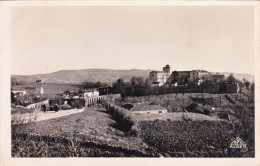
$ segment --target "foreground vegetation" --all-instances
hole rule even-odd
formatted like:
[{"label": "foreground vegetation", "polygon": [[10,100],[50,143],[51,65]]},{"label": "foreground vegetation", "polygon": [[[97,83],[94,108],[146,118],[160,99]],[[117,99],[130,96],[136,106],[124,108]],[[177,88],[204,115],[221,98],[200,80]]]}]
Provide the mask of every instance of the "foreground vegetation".
[{"label": "foreground vegetation", "polygon": [[225,157],[229,156],[228,151],[229,144],[230,144],[235,136],[233,132],[233,126],[227,122],[221,121],[217,122],[211,121],[168,121],[156,120],[154,121],[146,121],[140,122],[141,135],[145,143],[146,143],[151,147],[153,147],[156,152],[160,153],[165,156],[172,157]]},{"label": "foreground vegetation", "polygon": [[[33,121],[16,123],[12,123],[12,156],[15,157],[150,157],[156,157],[160,156],[171,157],[239,157],[244,154],[232,155],[228,146],[238,134],[237,129],[238,126],[224,120],[217,120],[206,118],[206,115],[200,115],[198,119],[185,113],[176,119],[172,118],[164,118],[159,120],[154,117],[149,120],[139,119],[124,112],[126,110],[117,110],[117,107],[110,107],[110,112],[103,109],[96,110],[90,109],[84,111],[84,112],[58,118],[37,122]],[[252,153],[251,158],[254,154],[254,140],[250,143],[249,135],[238,135],[248,144],[248,151]],[[117,121],[120,116],[126,116],[125,120]],[[128,124],[126,129],[123,124]]]},{"label": "foreground vegetation", "polygon": [[[110,107],[96,109],[98,110],[87,109],[81,113],[77,113],[69,116],[52,119],[39,122],[35,122],[33,117],[27,123],[21,119],[12,119],[12,156],[15,157],[149,157],[156,157],[160,156],[173,157],[243,157],[245,153],[231,154],[232,150],[227,147],[237,135],[246,142],[248,148],[247,153],[250,153],[249,157],[254,157],[255,138],[254,133],[255,120],[254,111],[254,91],[249,87],[245,87],[237,94],[208,94],[204,93],[196,94],[188,93],[184,94],[170,94],[141,96],[137,97],[131,96],[116,101],[116,105],[110,103]],[[170,113],[163,115],[144,115],[140,116],[132,115],[126,110],[119,106],[125,103],[131,103],[135,104],[144,101],[160,105],[166,108]],[[198,104],[204,109],[215,109],[210,115],[206,115],[191,113],[183,113],[184,109],[192,103]],[[27,110],[21,107],[12,106],[12,114],[22,114],[31,110]]]},{"label": "foreground vegetation", "polygon": [[[138,157],[146,157],[153,156],[152,154],[148,154],[135,150],[120,147],[110,146],[106,144],[101,144],[93,142],[82,141],[75,139],[72,140],[65,137],[51,136],[47,135],[31,135],[23,133],[24,134],[17,134],[12,141],[12,156],[15,157]],[[80,136],[76,137],[79,138]]]},{"label": "foreground vegetation", "polygon": [[17,122],[17,120],[13,118],[12,125],[12,156],[15,157],[111,157],[150,156],[159,156],[152,153],[147,146],[143,143],[139,137],[128,135],[122,131],[115,128],[114,127],[116,123],[110,116],[112,116],[104,109],[96,110],[90,109],[85,110],[85,111],[71,115],[38,122],[34,120],[27,122],[23,121]]}]

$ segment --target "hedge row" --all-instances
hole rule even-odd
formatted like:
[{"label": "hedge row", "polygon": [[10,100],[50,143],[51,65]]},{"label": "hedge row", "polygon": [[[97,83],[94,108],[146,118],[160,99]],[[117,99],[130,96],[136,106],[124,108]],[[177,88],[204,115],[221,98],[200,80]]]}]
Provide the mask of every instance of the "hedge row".
[{"label": "hedge row", "polygon": [[155,87],[138,86],[132,87],[134,86],[123,87],[119,89],[118,88],[114,88],[114,93],[118,93],[122,94],[122,97],[133,96],[140,96],[155,95],[159,95],[173,93],[206,93],[217,94],[232,93],[236,93],[237,91],[237,85],[235,84],[221,83],[216,83],[213,85],[209,84],[203,85],[190,85],[184,86],[186,85],[174,86],[170,86],[172,87],[167,86]]},{"label": "hedge row", "polygon": [[114,125],[114,126],[122,131],[127,132],[133,132],[132,127],[134,124],[134,120],[132,119],[130,111],[127,110],[123,108],[113,104],[109,104],[109,107],[107,104],[106,107],[109,113],[116,122]]}]

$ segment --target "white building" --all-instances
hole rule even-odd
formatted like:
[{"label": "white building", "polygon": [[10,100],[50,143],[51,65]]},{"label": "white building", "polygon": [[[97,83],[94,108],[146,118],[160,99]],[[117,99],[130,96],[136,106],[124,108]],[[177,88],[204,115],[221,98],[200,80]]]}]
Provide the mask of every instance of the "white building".
[{"label": "white building", "polygon": [[73,99],[77,99],[81,98],[77,95],[78,96],[73,96]]},{"label": "white building", "polygon": [[170,71],[170,67],[169,65],[165,65],[167,66],[163,67],[163,71],[151,71],[149,74],[149,78],[151,82],[151,86],[161,86],[165,84],[170,76],[171,75]]},{"label": "white building", "polygon": [[130,109],[130,112],[136,114],[154,114],[167,113],[167,109],[159,105],[150,104],[146,103],[142,103],[140,104],[139,104]]},{"label": "white building", "polygon": [[12,91],[14,95],[14,97],[23,96],[27,94],[27,92],[25,91]]},{"label": "white building", "polygon": [[88,98],[95,97],[99,96],[99,91],[97,90],[89,90],[84,93],[84,98]]}]

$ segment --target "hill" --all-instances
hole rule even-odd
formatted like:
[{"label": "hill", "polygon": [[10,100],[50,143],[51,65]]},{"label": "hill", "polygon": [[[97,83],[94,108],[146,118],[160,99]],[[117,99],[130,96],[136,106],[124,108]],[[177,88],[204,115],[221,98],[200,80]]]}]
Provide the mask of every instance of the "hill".
[{"label": "hill", "polygon": [[243,81],[241,80],[245,79],[251,82],[251,84],[254,80],[254,75],[241,73],[237,73],[225,72],[211,72],[217,74],[222,74],[226,77],[227,77],[231,74],[233,74],[233,76],[237,79]]},{"label": "hill", "polygon": [[[241,80],[245,79],[251,82],[251,84],[254,80],[254,76],[250,74],[235,73],[233,73],[233,76],[238,79]],[[226,76],[228,76],[232,73],[227,72],[222,73]]]},{"label": "hill", "polygon": [[52,73],[46,74],[25,75],[12,75],[12,79],[14,79],[19,82],[34,82],[39,79],[46,83],[72,83],[91,82],[95,82],[99,81],[102,82],[111,83],[116,80],[122,77],[125,81],[129,81],[133,76],[141,76],[145,78],[147,78],[150,71],[151,70],[141,70],[137,69],[125,70],[100,69],[83,69],[81,70],[64,70]]}]

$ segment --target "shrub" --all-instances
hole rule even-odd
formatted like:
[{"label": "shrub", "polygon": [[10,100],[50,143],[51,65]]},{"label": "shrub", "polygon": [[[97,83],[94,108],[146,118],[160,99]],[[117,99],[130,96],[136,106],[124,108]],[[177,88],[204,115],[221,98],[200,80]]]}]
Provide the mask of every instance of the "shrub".
[{"label": "shrub", "polygon": [[108,110],[112,117],[116,122],[115,127],[125,132],[130,132],[132,129],[133,124],[134,126],[134,122],[131,116],[131,112],[121,107],[111,104],[109,104],[109,108],[107,104],[108,103],[103,102]]},{"label": "shrub", "polygon": [[19,113],[20,114],[31,113],[34,111],[25,107],[20,106],[16,106],[12,104],[11,107],[11,114],[15,114]]},{"label": "shrub", "polygon": [[61,105],[61,109],[63,110],[67,110],[71,109],[71,106],[67,104],[63,104],[65,105]]}]

